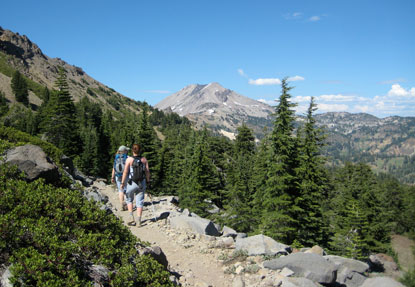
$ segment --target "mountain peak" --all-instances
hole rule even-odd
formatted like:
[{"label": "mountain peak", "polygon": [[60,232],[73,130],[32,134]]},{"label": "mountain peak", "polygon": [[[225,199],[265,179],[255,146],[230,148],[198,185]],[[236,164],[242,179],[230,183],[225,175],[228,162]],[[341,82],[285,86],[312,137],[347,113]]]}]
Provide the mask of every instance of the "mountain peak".
[{"label": "mountain peak", "polygon": [[204,85],[195,84],[187,86],[178,92],[167,97],[157,104],[155,107],[162,110],[171,110],[182,116],[186,116],[196,121],[198,126],[206,124],[212,127],[217,127],[219,131],[235,132],[237,127],[244,122],[248,124],[252,122],[252,128],[257,128],[254,122],[262,121],[262,119],[267,118],[273,113],[273,108],[265,104],[250,98],[241,95],[231,90],[224,87],[217,82],[214,82]]}]

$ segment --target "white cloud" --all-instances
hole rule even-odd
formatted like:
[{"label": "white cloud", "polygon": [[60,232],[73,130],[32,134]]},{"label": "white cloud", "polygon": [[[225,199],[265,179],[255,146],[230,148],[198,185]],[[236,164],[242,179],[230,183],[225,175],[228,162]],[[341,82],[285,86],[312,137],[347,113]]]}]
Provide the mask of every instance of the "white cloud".
[{"label": "white cloud", "polygon": [[292,100],[294,102],[301,103],[305,102],[309,102],[311,101],[311,97],[309,96],[295,96],[297,97],[293,97]]},{"label": "white cloud", "polygon": [[371,107],[370,107],[367,105],[355,105],[354,108],[354,110],[358,112],[367,113],[371,111]]},{"label": "white cloud", "polygon": [[327,95],[321,95],[317,97],[318,100],[327,101],[334,101],[347,102],[359,100],[358,99],[356,96],[351,95],[333,94],[329,94]]},{"label": "white cloud", "polygon": [[321,20],[321,17],[319,16],[313,16],[309,18],[309,21],[314,22]]},{"label": "white cloud", "polygon": [[281,84],[281,80],[277,78],[262,78],[258,79],[249,79],[249,84],[254,85],[277,85]]},{"label": "white cloud", "polygon": [[147,90],[142,92],[148,93],[163,94],[167,94],[171,93],[171,91],[165,90]]},{"label": "white cloud", "polygon": [[296,81],[301,81],[305,80],[304,77],[302,77],[297,75],[293,77],[290,77],[286,80],[291,82]]},{"label": "white cloud", "polygon": [[340,112],[347,111],[349,108],[349,106],[344,104],[332,104],[318,103],[317,106],[319,111],[326,112]]},{"label": "white cloud", "polygon": [[302,18],[303,14],[302,12],[293,12],[295,13],[290,13],[284,14],[284,18],[287,20],[299,19]]},{"label": "white cloud", "polygon": [[243,70],[244,69],[239,69],[237,70],[239,74],[240,75],[243,77],[247,77],[246,78],[248,77]]},{"label": "white cloud", "polygon": [[398,84],[393,84],[391,88],[388,93],[388,96],[393,97],[405,97],[410,96],[415,97],[415,89],[414,87],[409,90],[407,90]]}]

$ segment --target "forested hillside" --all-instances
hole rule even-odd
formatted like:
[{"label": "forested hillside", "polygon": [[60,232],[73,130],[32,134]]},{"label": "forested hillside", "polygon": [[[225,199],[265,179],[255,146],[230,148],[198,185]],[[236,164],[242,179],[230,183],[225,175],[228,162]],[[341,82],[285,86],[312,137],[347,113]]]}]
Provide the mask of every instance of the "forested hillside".
[{"label": "forested hillside", "polygon": [[[294,109],[295,105],[291,102],[290,87],[284,79],[278,104],[275,108],[275,117],[272,130],[257,144],[252,130],[245,125],[240,125],[234,142],[225,137],[212,135],[208,129],[196,130],[187,119],[172,113],[165,113],[153,108],[146,103],[134,102],[133,106],[115,109],[91,99],[86,90],[75,102],[67,70],[60,66],[53,88],[33,83],[12,66],[6,66],[11,75],[10,86],[15,102],[0,91],[0,117],[2,125],[25,132],[37,139],[45,140],[73,159],[75,164],[88,175],[109,178],[114,154],[120,145],[131,146],[134,142],[142,146],[142,155],[148,159],[152,177],[151,192],[155,194],[179,195],[182,207],[248,234],[265,234],[279,241],[296,247],[320,245],[331,253],[358,259],[365,259],[372,253],[390,251],[390,235],[394,233],[415,235],[415,187],[402,184],[389,174],[377,174],[365,163],[348,163],[340,167],[327,167],[327,158],[323,156],[323,150],[332,147],[325,146],[327,134],[316,125],[316,105],[312,99],[304,121],[298,126],[295,120]],[[40,102],[36,106],[30,99],[31,84],[37,87]],[[6,181],[3,189],[7,191],[14,182]],[[25,190],[36,187],[17,182]],[[107,99],[119,97],[113,94]],[[2,144],[7,147],[8,143],[2,140]]]}]

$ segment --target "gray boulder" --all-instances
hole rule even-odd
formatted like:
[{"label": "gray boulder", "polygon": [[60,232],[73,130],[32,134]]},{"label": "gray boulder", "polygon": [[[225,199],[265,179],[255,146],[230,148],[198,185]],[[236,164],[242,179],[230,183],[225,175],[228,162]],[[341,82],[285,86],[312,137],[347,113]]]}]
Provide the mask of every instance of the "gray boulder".
[{"label": "gray boulder", "polygon": [[214,223],[210,220],[199,217],[190,216],[184,215],[178,215],[174,216],[169,216],[168,220],[172,228],[176,228],[189,229],[196,233],[207,235],[215,236],[219,236],[221,235]]},{"label": "gray boulder", "polygon": [[304,277],[318,283],[327,284],[332,284],[336,282],[337,270],[337,266],[333,263],[316,254],[310,253],[295,253],[275,259],[263,262],[264,267],[275,270],[283,269],[285,266],[295,272],[295,277]]},{"label": "gray boulder", "polygon": [[291,277],[289,278],[285,278],[287,279],[283,280],[282,287],[288,286],[286,282],[289,282],[293,284],[297,287],[315,287],[322,286],[314,282],[309,279],[300,277]]},{"label": "gray boulder", "polygon": [[237,234],[237,233],[238,232],[233,229],[227,226],[224,226],[222,229],[222,236],[225,237],[231,237],[236,238]]},{"label": "gray boulder", "polygon": [[373,254],[369,256],[369,261],[374,271],[384,272],[388,274],[393,274],[393,273],[398,271],[399,270],[398,266],[392,257],[388,255],[381,253],[377,253],[379,254]]},{"label": "gray boulder", "polygon": [[94,282],[94,286],[108,286],[109,284],[109,270],[107,267],[100,265],[89,265],[87,271],[88,275],[92,280]]},{"label": "gray boulder", "polygon": [[10,271],[10,266],[8,266],[3,272],[1,275],[0,280],[0,286],[8,287],[12,287],[13,286],[10,281],[12,275]]},{"label": "gray boulder", "polygon": [[21,146],[8,150],[5,156],[5,162],[12,165],[16,165],[19,170],[25,173],[25,176],[28,181],[33,181],[39,178],[44,178],[47,183],[53,183],[59,181],[59,173],[58,168],[55,164],[44,152],[40,147],[32,144],[26,144],[28,145]]},{"label": "gray boulder", "polygon": [[397,281],[389,277],[377,277],[373,278],[369,278],[360,286],[363,287],[404,287],[404,285]]},{"label": "gray boulder", "polygon": [[249,256],[265,255],[287,254],[292,251],[290,246],[280,243],[267,236],[261,235],[249,236],[251,237],[241,238],[237,237],[235,245],[236,250],[246,250]]},{"label": "gray boulder", "polygon": [[369,271],[369,265],[361,261],[351,259],[338,256],[329,255],[323,257],[332,262],[338,267],[336,283],[344,284],[349,287],[357,287],[363,284],[363,283],[367,278],[365,273]]},{"label": "gray boulder", "polygon": [[142,255],[149,255],[159,263],[164,266],[164,267],[167,271],[168,263],[168,261],[166,256],[165,254],[159,246],[153,246],[151,247],[145,247],[138,250],[139,254]]}]

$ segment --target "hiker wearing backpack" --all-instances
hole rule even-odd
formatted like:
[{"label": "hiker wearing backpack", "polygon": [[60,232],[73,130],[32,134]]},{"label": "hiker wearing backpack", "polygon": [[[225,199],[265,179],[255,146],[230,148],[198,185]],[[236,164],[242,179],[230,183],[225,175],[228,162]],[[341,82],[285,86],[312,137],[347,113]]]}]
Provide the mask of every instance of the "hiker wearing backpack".
[{"label": "hiker wearing backpack", "polygon": [[127,205],[124,200],[124,199],[126,192],[126,188],[121,188],[122,178],[125,166],[126,161],[128,157],[128,152],[129,148],[125,147],[127,146],[120,146],[115,156],[112,172],[112,177],[111,182],[113,183],[115,182],[117,186],[121,208],[123,211],[127,210]]},{"label": "hiker wearing backpack", "polygon": [[[126,195],[127,207],[130,214],[130,220],[127,224],[131,226],[135,226],[138,222],[138,226],[141,226],[141,217],[143,208],[144,200],[144,195],[147,186],[150,182],[150,173],[147,158],[139,156],[140,148],[139,144],[133,144],[132,149],[133,157],[130,157],[126,160],[124,172],[123,172],[121,188],[127,187]],[[137,223],[134,219],[133,210],[133,205],[134,195],[136,195],[137,219]]]}]

